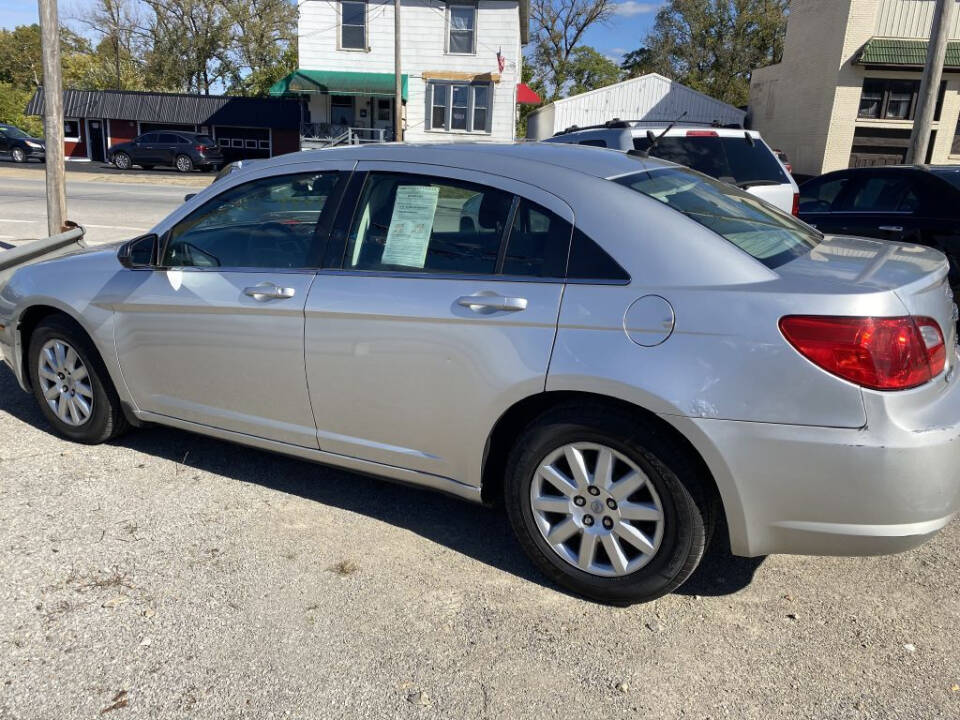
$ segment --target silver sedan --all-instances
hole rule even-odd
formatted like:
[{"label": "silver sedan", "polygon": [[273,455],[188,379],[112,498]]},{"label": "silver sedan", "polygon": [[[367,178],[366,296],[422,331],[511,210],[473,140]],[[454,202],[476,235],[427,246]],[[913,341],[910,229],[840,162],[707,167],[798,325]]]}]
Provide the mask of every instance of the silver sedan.
[{"label": "silver sedan", "polygon": [[158,423],[504,506],[523,549],[552,580],[585,596],[616,604],[648,600],[678,588],[697,567],[715,527],[724,529],[735,553],[871,554],[902,551],[920,544],[946,525],[960,507],[960,408],[954,308],[944,256],[931,248],[846,237],[827,237],[742,191],[667,162],[566,145],[373,146],[293,154],[243,167],[200,192],[144,236],[121,245],[29,259],[0,285],[0,352],[25,391],[32,392],[55,432],[78,442],[104,442],[131,426]]}]

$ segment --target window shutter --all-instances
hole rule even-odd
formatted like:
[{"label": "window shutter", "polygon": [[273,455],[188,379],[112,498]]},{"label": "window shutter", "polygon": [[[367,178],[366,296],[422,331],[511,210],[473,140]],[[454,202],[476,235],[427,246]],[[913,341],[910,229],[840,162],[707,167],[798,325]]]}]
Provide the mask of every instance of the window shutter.
[{"label": "window shutter", "polygon": [[426,103],[425,108],[424,129],[428,130],[432,129],[433,94],[433,90],[434,84],[428,81],[425,85],[425,99]]}]

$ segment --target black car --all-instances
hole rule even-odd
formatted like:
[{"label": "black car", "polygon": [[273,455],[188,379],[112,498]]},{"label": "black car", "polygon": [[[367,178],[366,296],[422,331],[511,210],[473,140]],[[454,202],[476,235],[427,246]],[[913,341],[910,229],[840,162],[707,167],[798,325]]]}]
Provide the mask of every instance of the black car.
[{"label": "black car", "polygon": [[107,160],[121,170],[129,169],[133,164],[149,170],[158,165],[171,166],[182,172],[191,172],[194,168],[207,169],[219,167],[223,162],[223,155],[215,140],[208,135],[179,131],[154,131],[143,134],[131,141],[111,146],[107,153]]},{"label": "black car", "polygon": [[24,131],[12,125],[0,124],[0,153],[8,153],[14,162],[23,163],[32,157],[41,161],[45,160],[45,147],[43,139],[33,137]]},{"label": "black car", "polygon": [[799,218],[825,233],[852,235],[916,243],[937,248],[946,254],[951,263],[950,284],[960,297],[960,166],[935,166],[917,165],[846,169],[825,174],[800,185]]}]

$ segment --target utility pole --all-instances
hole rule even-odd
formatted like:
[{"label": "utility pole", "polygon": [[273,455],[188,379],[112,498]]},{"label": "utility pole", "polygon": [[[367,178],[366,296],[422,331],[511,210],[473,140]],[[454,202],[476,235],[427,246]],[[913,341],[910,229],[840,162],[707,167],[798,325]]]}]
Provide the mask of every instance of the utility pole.
[{"label": "utility pole", "polygon": [[401,0],[394,0],[395,20],[395,86],[394,113],[395,141],[399,142],[403,141],[402,113],[403,111],[402,96],[401,53]]},{"label": "utility pole", "polygon": [[906,161],[910,164],[925,162],[931,135],[931,125],[936,106],[956,0],[936,0],[931,32],[915,115]]},{"label": "utility pole", "polygon": [[61,70],[59,27],[57,0],[38,0],[41,34],[43,77],[46,183],[48,235],[56,235],[63,231],[66,218],[66,208],[63,117],[62,104],[63,100]]}]

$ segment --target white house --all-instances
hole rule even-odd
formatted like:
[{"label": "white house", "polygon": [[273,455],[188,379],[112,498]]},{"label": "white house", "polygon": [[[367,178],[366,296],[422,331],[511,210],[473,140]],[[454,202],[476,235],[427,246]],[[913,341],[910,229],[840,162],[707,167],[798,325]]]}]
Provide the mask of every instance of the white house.
[{"label": "white house", "polygon": [[686,112],[685,121],[725,125],[743,123],[745,112],[655,73],[651,73],[556,101],[537,109],[528,116],[527,137],[540,140],[575,125],[581,127],[600,124],[613,119],[632,120],[671,121]]},{"label": "white house", "polygon": [[[751,81],[750,106],[753,127],[761,132],[768,142],[788,153],[796,173],[815,175],[850,166],[868,166],[903,163],[910,139],[935,4],[932,0],[795,0],[791,5],[782,60],[779,64],[754,70]],[[960,12],[954,12],[927,160],[935,164],[960,162]]]},{"label": "white house", "polygon": [[[527,42],[528,0],[401,0],[401,64],[404,110],[404,140],[414,142],[460,139],[513,140],[522,61],[521,48]],[[349,131],[352,138],[393,140],[395,15],[394,0],[302,0],[299,4],[298,40],[299,68],[271,88],[272,95],[297,96],[304,98],[304,137],[331,138]]]}]

